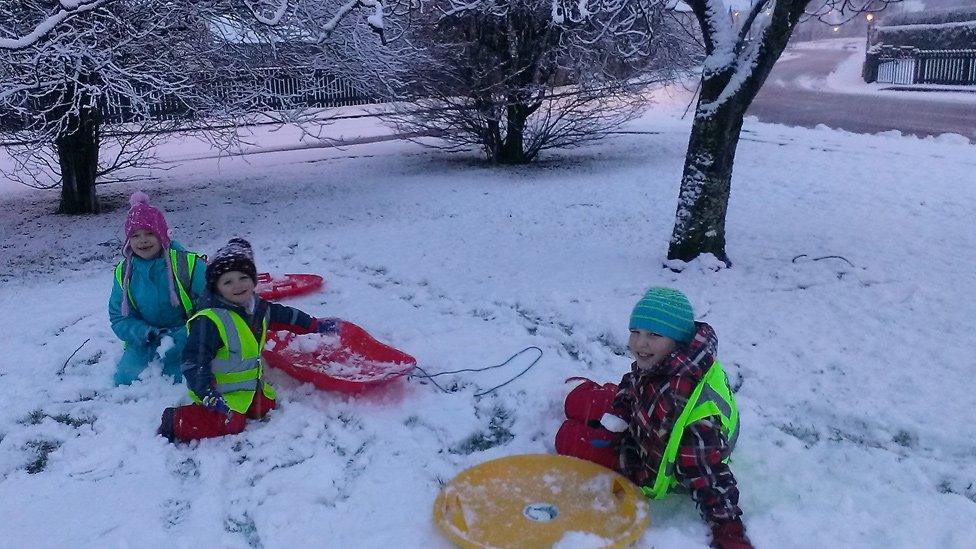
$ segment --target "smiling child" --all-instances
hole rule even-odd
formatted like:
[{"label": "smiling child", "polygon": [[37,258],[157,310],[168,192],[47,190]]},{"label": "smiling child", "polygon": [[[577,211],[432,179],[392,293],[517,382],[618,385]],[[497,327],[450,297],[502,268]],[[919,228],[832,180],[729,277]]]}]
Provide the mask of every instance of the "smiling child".
[{"label": "smiling child", "polygon": [[341,329],[341,321],[334,319],[316,319],[297,309],[263,300],[256,294],[257,272],[251,246],[245,239],[233,238],[213,256],[206,270],[206,281],[209,294],[201,301],[199,311],[188,321],[189,335],[182,357],[182,368],[192,404],[164,410],[158,433],[171,441],[185,441],[240,433],[245,429],[246,418],[259,419],[276,407],[276,392],[264,379],[264,367],[261,355],[269,326],[299,334],[316,333],[335,334]]},{"label": "smiling child", "polygon": [[[113,331],[124,343],[124,352],[117,365],[114,379],[115,385],[128,385],[138,378],[157,355],[161,355],[164,374],[171,376],[177,384],[181,379],[180,359],[186,336],[185,322],[193,312],[193,301],[205,291],[205,267],[202,256],[186,251],[176,242],[171,240],[164,213],[149,204],[149,198],[144,192],[135,192],[130,199],[130,206],[124,225],[123,259],[115,266],[112,292],[109,303],[109,315]],[[165,340],[171,340],[172,344],[161,345]]]}]

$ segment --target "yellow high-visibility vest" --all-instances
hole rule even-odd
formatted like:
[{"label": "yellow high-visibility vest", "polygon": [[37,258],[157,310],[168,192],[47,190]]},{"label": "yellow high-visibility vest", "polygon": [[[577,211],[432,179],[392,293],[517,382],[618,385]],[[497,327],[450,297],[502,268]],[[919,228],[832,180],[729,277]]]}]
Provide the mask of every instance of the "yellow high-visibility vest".
[{"label": "yellow high-visibility vest", "polygon": [[[191,317],[187,324],[200,317],[205,317],[216,325],[222,344],[211,364],[216,384],[216,389],[222,396],[230,409],[239,413],[245,414],[253,401],[259,384],[266,398],[275,399],[277,394],[270,385],[262,381],[263,367],[261,352],[265,344],[270,312],[266,311],[263,319],[260,340],[254,335],[244,319],[234,311],[220,308],[211,308],[201,310]],[[193,391],[189,391],[190,399],[199,403],[200,399]]]}]

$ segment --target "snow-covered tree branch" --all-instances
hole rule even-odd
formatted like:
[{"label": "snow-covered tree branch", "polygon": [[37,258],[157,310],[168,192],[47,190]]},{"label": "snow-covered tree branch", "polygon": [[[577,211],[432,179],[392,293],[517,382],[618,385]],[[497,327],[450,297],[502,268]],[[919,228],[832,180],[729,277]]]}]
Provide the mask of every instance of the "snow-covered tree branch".
[{"label": "snow-covered tree branch", "polygon": [[710,253],[730,265],[725,248],[725,223],[735,153],[745,113],[786,46],[797,23],[804,17],[822,17],[830,13],[849,18],[865,11],[876,11],[885,4],[896,0],[752,0],[749,6],[734,5],[728,0],[685,0],[698,22],[706,52],[698,101],[683,173],[674,229],[667,258],[687,261],[705,253]]},{"label": "snow-covered tree branch", "polygon": [[[6,25],[16,20],[8,17],[4,19],[5,24],[0,29],[0,49],[21,49],[29,47],[41,39],[59,25],[75,15],[92,10],[112,0],[60,0],[52,9],[44,9],[44,6],[36,6],[37,21],[33,23],[33,29],[29,25],[26,29],[11,28]],[[32,6],[10,6],[0,8],[0,15],[11,15],[14,11],[19,12],[25,9],[30,10]],[[31,4],[27,2],[23,4]]]}]

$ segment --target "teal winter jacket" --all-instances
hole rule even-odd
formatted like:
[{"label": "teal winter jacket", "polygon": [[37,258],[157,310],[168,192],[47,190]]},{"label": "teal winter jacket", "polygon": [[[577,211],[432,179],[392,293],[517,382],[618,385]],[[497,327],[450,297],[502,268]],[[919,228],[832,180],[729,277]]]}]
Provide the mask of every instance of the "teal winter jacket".
[{"label": "teal winter jacket", "polygon": [[[183,307],[171,305],[168,278],[170,274],[162,254],[158,257],[147,261],[133,254],[129,289],[134,303],[129,303],[129,316],[123,316],[121,312],[123,293],[113,271],[113,286],[109,303],[109,316],[113,331],[119,338],[131,345],[144,344],[150,328],[184,328],[187,319]],[[204,294],[206,286],[205,277],[205,264],[198,262],[192,273],[190,295],[199,296]],[[183,247],[175,242],[171,242],[171,250],[184,251]]]}]

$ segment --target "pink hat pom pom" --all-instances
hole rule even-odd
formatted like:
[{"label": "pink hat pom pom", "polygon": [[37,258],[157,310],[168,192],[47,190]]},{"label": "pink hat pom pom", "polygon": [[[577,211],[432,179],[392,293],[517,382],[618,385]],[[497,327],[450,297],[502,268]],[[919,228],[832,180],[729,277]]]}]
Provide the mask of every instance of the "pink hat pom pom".
[{"label": "pink hat pom pom", "polygon": [[135,191],[131,196],[129,200],[130,206],[131,208],[139,204],[144,204],[149,205],[149,196],[145,193],[141,191]]}]

